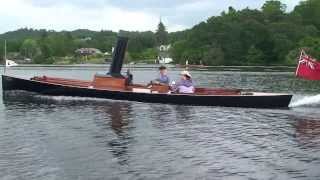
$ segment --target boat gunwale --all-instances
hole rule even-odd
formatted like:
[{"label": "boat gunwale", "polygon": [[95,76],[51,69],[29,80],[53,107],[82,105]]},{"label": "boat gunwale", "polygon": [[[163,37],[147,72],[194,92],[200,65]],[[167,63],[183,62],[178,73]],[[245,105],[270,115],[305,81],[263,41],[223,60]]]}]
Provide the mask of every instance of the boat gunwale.
[{"label": "boat gunwale", "polygon": [[[234,97],[266,97],[270,96],[274,97],[285,96],[293,96],[292,94],[278,93],[270,93],[258,92],[246,91],[244,92],[253,93],[253,95],[246,94],[232,95],[227,95],[229,94],[223,95],[218,95],[220,94],[215,95],[209,94],[210,95],[202,94],[192,94],[184,93],[186,94],[180,93],[159,93],[161,92],[155,93],[133,92],[133,91],[119,89],[119,90],[104,88],[93,88],[95,87],[90,88],[90,86],[86,87],[85,87],[70,85],[55,83],[43,81],[39,81],[30,79],[23,78],[15,76],[11,76],[5,75],[3,74],[2,76],[10,77],[23,80],[28,81],[46,84],[51,85],[61,86],[66,87],[84,89],[89,90],[93,90],[106,91],[113,92],[130,93],[137,94],[160,95],[175,96],[179,96],[198,97],[219,97],[223,96]],[[70,79],[73,80],[77,80],[75,79]],[[260,95],[255,95],[255,94],[259,94]],[[204,87],[200,87],[198,88],[202,88]]]}]

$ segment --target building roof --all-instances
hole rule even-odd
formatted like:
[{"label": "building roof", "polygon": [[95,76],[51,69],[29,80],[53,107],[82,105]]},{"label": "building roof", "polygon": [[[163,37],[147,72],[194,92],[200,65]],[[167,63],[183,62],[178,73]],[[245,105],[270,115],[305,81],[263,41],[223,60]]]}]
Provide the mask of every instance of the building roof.
[{"label": "building roof", "polygon": [[82,54],[89,54],[87,55],[96,54],[101,54],[102,53],[99,49],[93,48],[79,48],[81,49],[77,49],[75,52],[75,53]]}]

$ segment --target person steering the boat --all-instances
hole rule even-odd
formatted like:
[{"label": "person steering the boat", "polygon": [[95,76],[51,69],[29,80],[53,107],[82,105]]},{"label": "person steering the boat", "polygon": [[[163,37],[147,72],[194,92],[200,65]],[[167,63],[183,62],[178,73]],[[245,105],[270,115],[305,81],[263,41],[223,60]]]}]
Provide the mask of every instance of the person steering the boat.
[{"label": "person steering the boat", "polygon": [[159,69],[159,77],[151,82],[153,84],[168,85],[170,81],[170,80],[167,74],[167,68],[164,66],[160,66]]},{"label": "person steering the boat", "polygon": [[183,71],[179,74],[181,75],[181,80],[177,84],[173,84],[172,91],[173,89],[173,92],[179,93],[183,93],[187,94],[194,93],[195,89],[193,83],[191,74],[187,71]]}]

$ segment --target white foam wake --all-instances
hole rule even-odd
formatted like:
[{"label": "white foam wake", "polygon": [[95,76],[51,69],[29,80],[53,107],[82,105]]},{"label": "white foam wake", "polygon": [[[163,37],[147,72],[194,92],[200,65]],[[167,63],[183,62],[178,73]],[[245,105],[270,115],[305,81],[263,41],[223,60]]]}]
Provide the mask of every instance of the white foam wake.
[{"label": "white foam wake", "polygon": [[296,101],[291,103],[290,106],[291,107],[297,107],[302,106],[315,105],[320,104],[320,94],[317,94],[319,95],[305,97],[301,99],[296,100]]},{"label": "white foam wake", "polygon": [[85,97],[81,97],[65,96],[54,96],[38,95],[40,96],[36,96],[42,99],[48,99],[58,101],[108,101],[108,99],[98,98]]}]

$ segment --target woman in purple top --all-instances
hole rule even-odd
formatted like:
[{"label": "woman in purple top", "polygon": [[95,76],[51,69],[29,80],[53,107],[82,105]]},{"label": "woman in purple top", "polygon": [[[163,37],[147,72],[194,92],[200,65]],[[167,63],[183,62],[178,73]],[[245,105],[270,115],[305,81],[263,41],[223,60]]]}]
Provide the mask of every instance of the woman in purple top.
[{"label": "woman in purple top", "polygon": [[181,74],[181,78],[180,82],[177,83],[174,88],[173,88],[175,92],[180,93],[194,93],[194,89],[195,90],[193,85],[191,74],[187,71],[182,71]]}]

